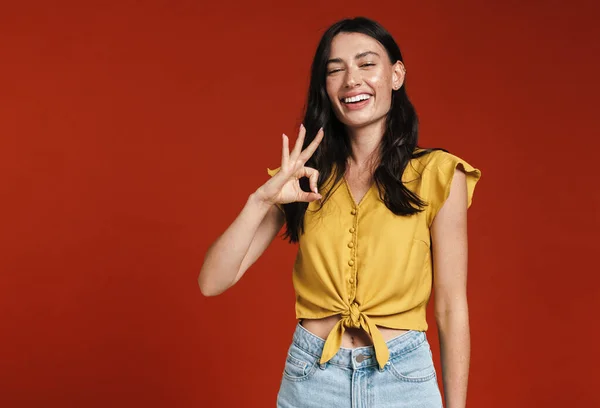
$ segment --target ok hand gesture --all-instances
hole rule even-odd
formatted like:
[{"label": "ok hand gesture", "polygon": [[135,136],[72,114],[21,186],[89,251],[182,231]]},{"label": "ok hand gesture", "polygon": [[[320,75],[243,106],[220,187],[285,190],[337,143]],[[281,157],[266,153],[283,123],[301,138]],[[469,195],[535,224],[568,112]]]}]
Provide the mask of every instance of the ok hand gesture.
[{"label": "ok hand gesture", "polygon": [[[284,204],[292,202],[311,202],[322,198],[317,189],[318,173],[316,169],[304,166],[304,165],[316,150],[323,138],[324,132],[322,127],[318,132],[315,138],[305,150],[301,151],[306,132],[305,126],[301,125],[298,136],[293,151],[289,153],[289,139],[285,134],[281,135],[283,144],[281,165],[279,171],[264,184],[257,192],[258,196],[264,201],[270,204]],[[309,178],[311,192],[306,192],[301,189],[299,181],[303,176]]]}]

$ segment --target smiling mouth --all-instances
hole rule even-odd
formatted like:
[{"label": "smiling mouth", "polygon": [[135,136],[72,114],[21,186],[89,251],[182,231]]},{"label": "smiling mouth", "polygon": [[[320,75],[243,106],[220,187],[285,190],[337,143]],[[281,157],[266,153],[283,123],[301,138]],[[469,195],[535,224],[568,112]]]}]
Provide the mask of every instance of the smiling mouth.
[{"label": "smiling mouth", "polygon": [[369,100],[372,96],[373,95],[365,94],[361,94],[352,97],[342,98],[341,97],[340,101],[345,104],[356,104]]}]

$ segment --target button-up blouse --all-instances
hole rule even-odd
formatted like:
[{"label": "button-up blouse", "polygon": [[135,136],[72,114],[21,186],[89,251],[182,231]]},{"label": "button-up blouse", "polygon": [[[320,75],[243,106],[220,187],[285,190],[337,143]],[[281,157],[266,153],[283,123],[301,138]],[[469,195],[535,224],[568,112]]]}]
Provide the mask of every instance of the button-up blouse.
[{"label": "button-up blouse", "polygon": [[[482,172],[455,155],[442,151],[435,151],[409,161],[402,178],[406,187],[428,203],[424,211],[410,216],[398,216],[391,212],[379,197],[377,186],[373,183],[360,202],[356,203],[344,177],[332,187],[332,193],[319,210],[319,202],[309,203],[304,220],[305,231],[299,237],[297,254],[292,273],[292,279],[296,296],[296,319],[317,319],[339,314],[341,318],[332,329],[326,340],[320,361],[321,365],[330,360],[340,348],[343,334],[347,327],[362,328],[371,336],[379,368],[383,368],[389,358],[389,352],[385,341],[377,326],[399,329],[424,331],[428,329],[426,310],[432,288],[432,263],[430,229],[434,218],[447,198],[455,169],[459,167],[466,172],[468,203],[470,208],[475,186]],[[266,169],[271,177],[279,171]],[[324,197],[327,190],[320,187],[320,192]]]}]

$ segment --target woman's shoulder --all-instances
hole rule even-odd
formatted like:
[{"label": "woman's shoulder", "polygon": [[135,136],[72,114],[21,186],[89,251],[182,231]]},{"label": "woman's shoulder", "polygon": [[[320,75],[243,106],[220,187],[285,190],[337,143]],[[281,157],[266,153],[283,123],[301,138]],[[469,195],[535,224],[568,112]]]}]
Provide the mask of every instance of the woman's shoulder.
[{"label": "woman's shoulder", "polygon": [[470,166],[465,159],[442,148],[436,148],[428,149],[420,148],[414,150],[413,159],[421,168],[421,170],[437,170],[445,168],[449,166],[451,167],[460,163],[464,166]]},{"label": "woman's shoulder", "polygon": [[430,204],[426,210],[428,225],[430,225],[435,216],[445,202],[449,195],[451,183],[456,169],[460,169],[464,171],[466,175],[467,197],[467,207],[471,206],[475,187],[481,177],[482,173],[480,169],[473,166],[463,158],[446,150],[440,149],[425,154],[423,160],[424,166],[421,175],[421,186],[420,195]]},{"label": "woman's shoulder", "polygon": [[413,153],[412,157],[409,161],[409,167],[416,171],[416,172],[420,174],[424,172],[435,168],[439,166],[439,164],[447,160],[449,153],[441,148],[416,148]]}]

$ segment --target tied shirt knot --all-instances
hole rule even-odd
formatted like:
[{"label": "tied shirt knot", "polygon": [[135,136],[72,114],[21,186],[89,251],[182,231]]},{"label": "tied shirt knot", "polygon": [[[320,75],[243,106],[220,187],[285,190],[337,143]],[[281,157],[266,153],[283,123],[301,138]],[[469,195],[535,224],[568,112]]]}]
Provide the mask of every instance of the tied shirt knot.
[{"label": "tied shirt knot", "polygon": [[352,303],[349,309],[343,312],[342,311],[343,322],[346,327],[359,328],[361,327],[360,316],[361,318],[361,313],[356,303]]}]

